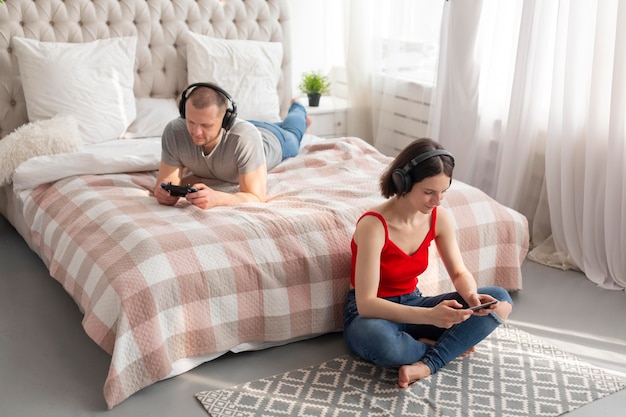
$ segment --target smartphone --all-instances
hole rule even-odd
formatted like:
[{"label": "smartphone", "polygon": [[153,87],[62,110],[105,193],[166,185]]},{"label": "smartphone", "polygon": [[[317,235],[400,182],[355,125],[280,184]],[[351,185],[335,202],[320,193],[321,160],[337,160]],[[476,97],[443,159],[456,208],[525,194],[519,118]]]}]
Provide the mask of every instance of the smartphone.
[{"label": "smartphone", "polygon": [[485,308],[489,306],[498,302],[499,301],[495,300],[477,306],[471,307],[468,308],[468,309],[473,311]]}]

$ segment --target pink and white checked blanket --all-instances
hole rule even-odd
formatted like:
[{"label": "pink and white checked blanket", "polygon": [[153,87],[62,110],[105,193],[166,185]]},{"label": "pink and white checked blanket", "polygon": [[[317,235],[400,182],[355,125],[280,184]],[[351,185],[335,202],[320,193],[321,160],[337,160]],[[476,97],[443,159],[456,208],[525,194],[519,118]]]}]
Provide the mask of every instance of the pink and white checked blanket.
[{"label": "pink and white checked blanket", "polygon": [[[24,200],[24,213],[31,239],[53,276],[75,300],[84,315],[83,326],[88,335],[112,357],[103,392],[109,409],[139,390],[168,376],[176,360],[203,355],[219,355],[246,343],[283,342],[342,329],[342,309],[350,275],[350,239],[358,216],[369,207],[382,201],[377,179],[391,159],[358,138],[344,138],[308,145],[299,155],[284,162],[268,175],[270,201],[201,211],[183,200],[175,207],[160,206],[151,194],[156,180],[156,172],[147,172],[73,176],[35,188]],[[512,290],[521,289],[520,265],[529,246],[526,218],[499,204],[475,188],[455,181],[445,200],[459,227],[460,244],[467,264],[481,285],[496,284]],[[420,280],[422,290],[429,293],[452,289],[434,251],[430,268]]]}]

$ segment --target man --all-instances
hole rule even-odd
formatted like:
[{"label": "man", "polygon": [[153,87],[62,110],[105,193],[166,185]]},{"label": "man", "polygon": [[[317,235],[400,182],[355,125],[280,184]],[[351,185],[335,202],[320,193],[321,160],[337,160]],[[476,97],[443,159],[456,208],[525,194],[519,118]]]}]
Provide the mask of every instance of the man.
[{"label": "man", "polygon": [[[202,209],[248,202],[262,202],[266,200],[267,172],[286,158],[297,155],[302,138],[310,122],[303,105],[294,100],[284,120],[275,124],[237,119],[236,105],[229,94],[216,85],[205,83],[194,83],[183,91],[180,106],[181,117],[172,121],[165,127],[162,137],[162,154],[157,181],[154,192],[157,201],[164,205],[175,205],[179,198],[162,188],[161,184],[189,184],[198,191],[188,193],[185,197],[190,203]],[[215,180],[239,184],[239,192],[229,193],[213,190],[203,180]],[[184,176],[186,169],[191,175]]]}]

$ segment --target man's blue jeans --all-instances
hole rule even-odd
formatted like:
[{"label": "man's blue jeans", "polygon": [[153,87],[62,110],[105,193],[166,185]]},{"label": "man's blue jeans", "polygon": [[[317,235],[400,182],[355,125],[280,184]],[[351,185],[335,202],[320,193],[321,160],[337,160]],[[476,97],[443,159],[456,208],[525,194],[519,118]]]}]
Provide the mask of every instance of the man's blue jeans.
[{"label": "man's blue jeans", "polygon": [[306,109],[301,103],[294,101],[291,105],[285,118],[281,122],[271,123],[249,120],[253,125],[267,129],[275,135],[281,143],[283,154],[283,160],[297,155],[299,151],[302,138],[307,128],[306,117]]},{"label": "man's blue jeans", "polygon": [[[358,315],[354,290],[349,290],[344,313],[344,339],[349,349],[359,357],[384,367],[400,366],[421,361],[427,365],[433,374],[442,367],[484,339],[504,321],[494,313],[484,316],[473,316],[461,323],[455,325],[448,329],[444,329],[431,325],[417,325],[397,323],[381,319],[363,318]],[[412,293],[400,296],[387,298],[388,300],[410,306],[433,307],[442,301],[448,299],[455,299],[465,306],[467,305],[457,292],[425,297],[417,290]],[[502,287],[490,286],[477,289],[479,294],[488,294],[500,301],[512,303],[510,295]],[[418,341],[418,337],[435,341],[434,345]]]}]

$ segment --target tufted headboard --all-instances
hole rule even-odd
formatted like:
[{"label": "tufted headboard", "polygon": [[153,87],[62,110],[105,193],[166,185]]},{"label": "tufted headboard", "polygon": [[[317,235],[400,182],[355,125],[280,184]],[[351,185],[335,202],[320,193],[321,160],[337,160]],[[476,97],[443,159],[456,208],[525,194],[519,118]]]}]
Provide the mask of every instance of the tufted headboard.
[{"label": "tufted headboard", "polygon": [[277,42],[283,43],[282,73],[278,88],[282,110],[287,109],[291,95],[291,57],[289,27],[289,0],[5,0],[0,5],[0,138],[4,137],[23,124],[28,122],[26,106],[17,61],[12,51],[12,37],[17,36],[46,41],[69,42],[76,43],[111,37],[138,36],[134,91],[137,98],[177,98],[187,83],[186,52],[184,37],[188,30],[201,34],[226,39],[242,39]]}]

